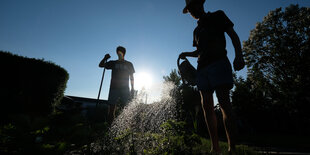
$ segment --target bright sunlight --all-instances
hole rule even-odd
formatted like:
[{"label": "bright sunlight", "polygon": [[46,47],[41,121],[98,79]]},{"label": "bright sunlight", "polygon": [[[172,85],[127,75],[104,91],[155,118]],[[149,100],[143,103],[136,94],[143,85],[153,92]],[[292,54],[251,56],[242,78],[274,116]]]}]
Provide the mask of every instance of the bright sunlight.
[{"label": "bright sunlight", "polygon": [[152,85],[152,77],[150,73],[146,72],[139,72],[134,74],[135,82],[135,88],[136,90],[140,90],[144,87],[146,89],[150,89],[150,88]]}]

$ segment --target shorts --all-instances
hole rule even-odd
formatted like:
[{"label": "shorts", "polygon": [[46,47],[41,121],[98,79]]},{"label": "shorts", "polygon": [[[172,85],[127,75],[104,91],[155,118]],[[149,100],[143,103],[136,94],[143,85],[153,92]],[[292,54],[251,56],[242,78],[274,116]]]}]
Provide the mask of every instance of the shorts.
[{"label": "shorts", "polygon": [[129,88],[110,88],[108,100],[108,103],[114,105],[125,105],[129,102],[130,98],[130,95]]},{"label": "shorts", "polygon": [[212,91],[212,92],[219,86],[227,86],[227,88],[232,89],[233,85],[232,67],[228,59],[229,58],[225,58],[210,64],[207,66],[197,71],[197,84],[198,90],[205,91]]}]

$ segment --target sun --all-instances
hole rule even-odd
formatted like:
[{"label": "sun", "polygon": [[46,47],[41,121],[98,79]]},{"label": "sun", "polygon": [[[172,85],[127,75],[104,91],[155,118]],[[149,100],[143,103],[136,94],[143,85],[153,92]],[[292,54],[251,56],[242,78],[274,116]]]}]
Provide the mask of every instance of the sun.
[{"label": "sun", "polygon": [[141,90],[142,88],[147,89],[149,89],[152,85],[152,77],[150,73],[146,72],[139,72],[135,74],[134,75],[135,80],[134,78],[135,88],[137,90]]}]

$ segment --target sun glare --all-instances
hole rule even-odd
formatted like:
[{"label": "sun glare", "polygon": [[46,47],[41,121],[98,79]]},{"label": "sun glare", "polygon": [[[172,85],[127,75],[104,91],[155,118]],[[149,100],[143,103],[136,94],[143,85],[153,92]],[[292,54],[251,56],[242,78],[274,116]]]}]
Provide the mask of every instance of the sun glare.
[{"label": "sun glare", "polygon": [[147,72],[141,72],[134,74],[135,80],[135,89],[137,90],[141,90],[142,88],[149,89],[151,87],[152,83],[152,79],[151,74],[150,74]]}]

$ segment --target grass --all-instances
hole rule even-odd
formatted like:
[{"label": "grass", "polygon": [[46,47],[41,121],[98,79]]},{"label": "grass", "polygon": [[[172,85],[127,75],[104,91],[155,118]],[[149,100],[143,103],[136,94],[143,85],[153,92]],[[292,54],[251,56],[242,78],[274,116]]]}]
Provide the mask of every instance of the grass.
[{"label": "grass", "polygon": [[[211,148],[211,143],[210,139],[205,139],[207,138],[200,137],[201,143],[202,144],[197,145],[192,148],[194,154],[204,154],[204,153],[208,154],[210,152]],[[237,145],[235,154],[246,155],[254,155],[258,153],[252,148],[246,145]],[[227,149],[228,151],[228,146],[227,142],[224,142],[220,141],[220,148],[222,153],[224,154],[228,154]]]},{"label": "grass", "polygon": [[[129,130],[124,132],[125,133],[119,136],[120,137],[115,137],[112,143],[110,143],[111,148],[108,150],[116,150],[113,148],[122,148],[115,154],[125,154],[129,152],[135,152],[135,154],[210,154],[211,146],[210,140],[204,137],[195,134],[192,130],[188,130],[183,126],[187,125],[183,122],[172,121],[168,121],[161,125],[161,130],[154,133],[146,132],[148,133],[139,133],[133,132]],[[258,154],[254,149],[248,146],[244,145],[237,145],[235,154],[247,155]],[[220,147],[223,154],[228,154],[228,146],[226,142],[220,142]],[[110,152],[106,152],[103,150],[102,154],[112,153]]]},{"label": "grass", "polygon": [[[203,138],[201,136],[201,144],[194,147],[193,149],[193,153],[196,154],[209,154],[211,147],[211,141],[209,139]],[[246,145],[237,145],[236,148],[236,152],[233,154],[240,155],[254,155],[258,154],[254,149]],[[222,154],[229,154],[227,150],[228,150],[228,144],[225,142],[220,141],[220,147]]]},{"label": "grass", "polygon": [[[98,137],[107,136],[107,124],[103,121],[99,121],[91,122],[81,115],[77,113],[73,114],[57,113],[48,117],[34,118],[24,115],[16,115],[11,123],[0,126],[0,154],[62,154],[70,152],[79,152],[83,154],[93,154],[90,144],[95,142]],[[125,154],[129,152],[134,153],[139,153],[137,148],[133,148],[132,146],[136,146],[133,141],[128,141],[128,135],[134,135],[139,137],[138,140],[151,139],[151,143],[156,145],[144,145],[140,146],[140,150],[145,154],[208,154],[211,146],[210,140],[196,134],[190,129],[186,129],[186,125],[185,122],[179,122],[171,120],[161,125],[161,132],[153,133],[128,133],[120,137],[115,137],[114,141],[121,145],[130,146],[123,150]],[[256,154],[253,148],[243,145],[238,145],[237,147],[236,154],[243,154],[247,155]],[[227,143],[223,142],[220,142],[220,146],[223,154],[227,154]]]},{"label": "grass", "polygon": [[244,135],[242,136],[241,140],[246,143],[250,146],[257,147],[263,149],[275,149],[285,151],[292,151],[309,152],[310,140],[309,142],[310,136],[294,134],[284,134],[278,133],[272,134],[268,133],[270,134],[264,134]]},{"label": "grass", "polygon": [[0,124],[0,154],[63,154],[71,150],[81,149],[85,149],[85,146],[87,146],[103,131],[107,131],[107,125],[104,121],[92,122],[88,120],[83,116],[79,113],[56,113],[49,116],[43,117],[31,117],[27,115],[21,114],[15,114],[10,116],[11,122],[4,124]]}]

